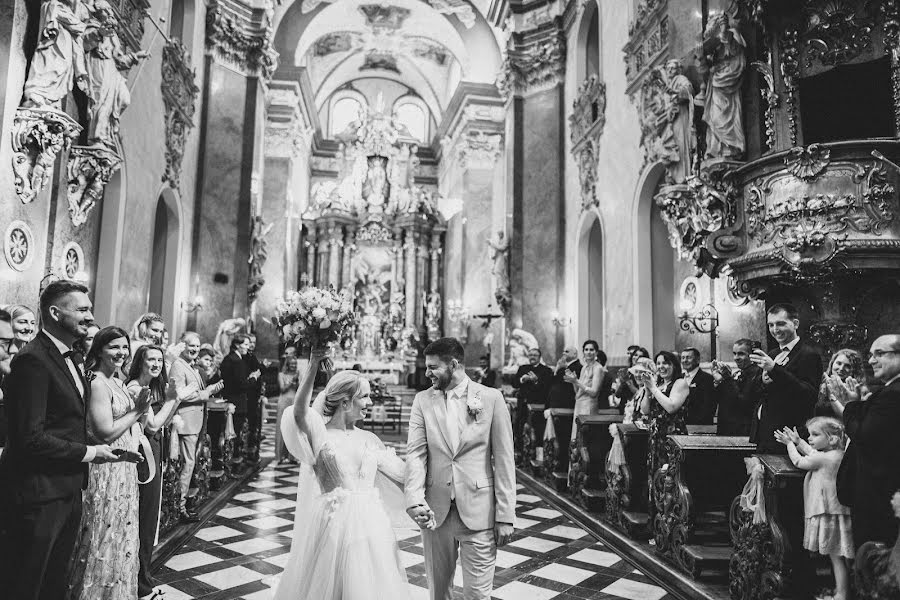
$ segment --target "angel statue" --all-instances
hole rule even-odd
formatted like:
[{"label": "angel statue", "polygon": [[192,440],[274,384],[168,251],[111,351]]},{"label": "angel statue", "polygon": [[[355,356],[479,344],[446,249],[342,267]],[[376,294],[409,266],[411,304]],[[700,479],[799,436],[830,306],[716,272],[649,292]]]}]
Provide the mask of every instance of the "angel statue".
[{"label": "angel statue", "polygon": [[719,13],[711,18],[705,31],[702,51],[705,61],[709,66],[709,74],[706,89],[697,96],[696,103],[704,107],[703,121],[707,124],[706,145],[706,158],[740,159],[745,152],[741,95],[742,80],[746,64],[746,42],[736,27],[731,27],[727,14]]},{"label": "angel statue", "polygon": [[492,273],[495,279],[495,296],[502,311],[506,313],[509,305],[510,295],[509,266],[509,240],[505,238],[503,230],[497,230],[495,239],[488,239],[487,244],[489,248],[489,253],[492,264]]},{"label": "angel statue", "polygon": [[47,0],[41,4],[37,46],[30,66],[24,88],[23,107],[43,107],[60,108],[61,101],[72,90],[74,82],[83,87],[87,75],[81,39],[85,31],[84,10],[77,0]]},{"label": "angel statue", "polygon": [[515,373],[520,365],[528,364],[527,352],[532,349],[539,348],[539,344],[533,334],[522,329],[517,328],[512,330],[509,341],[509,361],[502,371]]}]

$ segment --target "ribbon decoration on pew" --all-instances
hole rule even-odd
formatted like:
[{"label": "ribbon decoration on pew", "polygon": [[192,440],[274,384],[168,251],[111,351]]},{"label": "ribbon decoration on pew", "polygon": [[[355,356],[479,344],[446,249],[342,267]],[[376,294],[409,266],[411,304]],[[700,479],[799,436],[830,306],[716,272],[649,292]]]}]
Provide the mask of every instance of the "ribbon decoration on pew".
[{"label": "ribbon decoration on pew", "polygon": [[544,412],[544,417],[546,421],[543,439],[545,441],[550,441],[556,438],[555,430],[551,413],[551,409],[546,409]]},{"label": "ribbon decoration on pew", "polygon": [[234,404],[229,404],[228,409],[226,415],[226,422],[224,435],[225,435],[226,440],[231,440],[237,438],[236,433],[234,428],[233,419],[233,415],[235,414],[236,408]]},{"label": "ribbon decoration on pew", "polygon": [[618,473],[620,468],[626,464],[626,460],[624,452],[624,447],[618,427],[616,423],[612,423],[609,427],[610,434],[612,438],[612,444],[607,461],[607,472]]},{"label": "ribbon decoration on pew", "polygon": [[764,468],[762,463],[757,457],[749,457],[744,460],[749,478],[743,489],[740,498],[740,504],[742,509],[753,513],[753,524],[766,523],[766,513],[764,491]]}]

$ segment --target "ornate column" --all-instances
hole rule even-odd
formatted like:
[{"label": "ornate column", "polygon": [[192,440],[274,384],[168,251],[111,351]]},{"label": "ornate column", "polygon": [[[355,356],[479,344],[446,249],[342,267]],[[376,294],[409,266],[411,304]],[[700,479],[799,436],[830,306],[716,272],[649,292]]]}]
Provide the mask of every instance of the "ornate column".
[{"label": "ornate column", "polygon": [[415,314],[417,323],[423,323],[425,315],[425,304],[427,300],[428,281],[427,262],[429,254],[428,236],[423,233],[418,236],[416,251],[416,289],[421,291],[418,295]]},{"label": "ornate column", "polygon": [[354,225],[348,225],[345,229],[343,252],[343,263],[341,271],[340,287],[343,288],[351,283],[352,270],[352,259],[356,248],[355,241],[356,232]]},{"label": "ornate column", "polygon": [[307,277],[309,285],[316,285],[316,258],[318,245],[317,244],[317,232],[314,224],[306,224],[307,236],[304,242],[306,249],[306,264],[304,273]]},{"label": "ornate column", "polygon": [[430,250],[429,257],[430,255],[429,284],[428,288],[430,293],[440,293],[440,262],[442,254],[441,241],[441,232],[434,230],[431,234]]},{"label": "ornate column", "polygon": [[210,0],[206,14],[205,65],[201,135],[204,144],[199,151],[201,176],[195,196],[192,274],[199,281],[197,293],[205,297],[205,310],[192,314],[196,322],[190,324],[205,338],[212,338],[222,320],[238,315],[251,314],[246,290],[250,275],[251,225],[254,214],[253,198],[259,193],[253,183],[265,181],[262,174],[264,168],[265,88],[274,71],[278,57],[272,45],[271,12],[265,7],[258,8],[241,0]]},{"label": "ornate column", "polygon": [[324,226],[319,226],[317,252],[317,271],[315,281],[315,286],[327,286],[329,279],[328,279],[330,264],[329,251],[330,247],[327,232]]},{"label": "ornate column", "polygon": [[400,229],[395,229],[393,233],[393,240],[392,251],[393,255],[392,268],[392,281],[396,284],[397,288],[391,291],[394,293],[405,293],[405,272],[403,252],[403,231]]},{"label": "ornate column", "polygon": [[421,308],[417,309],[421,304],[421,298],[417,298],[417,273],[417,262],[416,258],[417,248],[419,241],[419,233],[413,230],[406,230],[403,248],[405,252],[405,300],[406,322],[407,326],[412,326],[421,332],[421,319],[417,318],[421,315]]},{"label": "ornate column", "polygon": [[327,237],[329,249],[329,255],[327,283],[337,289],[340,285],[341,258],[343,242],[343,226],[339,224],[333,224],[328,227],[328,233]]}]

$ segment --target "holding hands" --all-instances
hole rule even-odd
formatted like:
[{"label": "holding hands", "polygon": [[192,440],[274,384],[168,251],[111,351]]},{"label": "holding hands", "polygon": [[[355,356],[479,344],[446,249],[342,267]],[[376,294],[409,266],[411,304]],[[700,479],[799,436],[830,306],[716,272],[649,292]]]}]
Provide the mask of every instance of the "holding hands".
[{"label": "holding hands", "polygon": [[407,511],[408,515],[423,529],[434,530],[436,526],[436,523],[433,511],[426,504],[420,504],[408,508]]}]

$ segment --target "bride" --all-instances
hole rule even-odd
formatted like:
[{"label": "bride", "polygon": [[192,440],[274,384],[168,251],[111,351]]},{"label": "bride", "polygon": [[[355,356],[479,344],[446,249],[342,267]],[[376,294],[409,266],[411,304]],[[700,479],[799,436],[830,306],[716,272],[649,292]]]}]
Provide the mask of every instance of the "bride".
[{"label": "bride", "polygon": [[400,562],[399,550],[392,526],[415,527],[406,514],[401,488],[406,464],[373,433],[356,428],[353,423],[363,418],[371,403],[369,382],[357,371],[343,371],[336,374],[310,407],[310,399],[316,372],[325,355],[324,348],[312,350],[309,364],[295,396],[293,411],[285,410],[280,425],[285,444],[301,464],[291,554],[276,591],[275,600],[401,600],[409,598],[406,574]]}]

